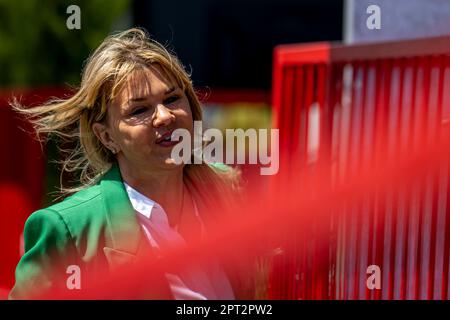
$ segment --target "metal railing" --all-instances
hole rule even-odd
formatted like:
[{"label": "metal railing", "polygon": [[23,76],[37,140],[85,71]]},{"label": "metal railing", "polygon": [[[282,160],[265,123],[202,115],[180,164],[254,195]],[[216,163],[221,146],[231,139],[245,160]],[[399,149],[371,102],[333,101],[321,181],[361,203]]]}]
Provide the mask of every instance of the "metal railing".
[{"label": "metal railing", "polygon": [[[273,126],[280,129],[280,154],[285,154],[280,165],[280,174],[274,179],[274,186],[285,183],[292,171],[306,171],[321,163],[329,163],[329,178],[336,184],[343,183],[347,176],[373,157],[376,150],[387,147],[386,157],[394,157],[397,150],[412,142],[420,150],[420,141],[433,141],[448,125],[450,118],[450,36],[424,39],[348,46],[328,43],[278,46],[274,52],[273,81]],[[299,227],[298,235],[288,244],[284,254],[273,262],[268,298],[299,299],[450,299],[449,283],[450,217],[448,201],[448,166],[443,165],[438,174],[430,173],[426,179],[418,180],[409,188],[391,190],[391,197],[380,199],[370,198],[361,206],[349,204],[348,209],[330,214],[329,235],[325,243],[315,236],[314,228]],[[372,290],[367,287],[367,267],[377,265],[381,271],[381,288]]]}]

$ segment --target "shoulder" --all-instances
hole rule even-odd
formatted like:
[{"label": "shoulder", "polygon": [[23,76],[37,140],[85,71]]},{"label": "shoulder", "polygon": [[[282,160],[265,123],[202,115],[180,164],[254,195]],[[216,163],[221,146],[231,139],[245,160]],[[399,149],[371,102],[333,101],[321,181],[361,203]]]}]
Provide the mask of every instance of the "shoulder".
[{"label": "shoulder", "polygon": [[42,234],[42,227],[53,229],[56,232],[67,237],[73,237],[82,232],[87,227],[91,227],[97,225],[101,225],[105,223],[103,200],[99,185],[96,185],[82,190],[68,197],[62,201],[54,204],[48,207],[35,212],[27,219],[25,231],[28,234],[33,234],[36,229]]},{"label": "shoulder", "polygon": [[95,185],[81,190],[74,194],[69,196],[62,201],[54,204],[45,209],[56,211],[63,215],[67,215],[74,211],[83,211],[84,207],[88,207],[94,205],[98,205],[101,201],[101,193],[99,185]]},{"label": "shoulder", "polygon": [[101,185],[96,185],[82,190],[57,203],[33,213],[29,216],[25,224],[24,233],[25,252],[16,269],[16,283],[9,298],[20,298],[30,296],[30,290],[45,290],[59,284],[59,276],[66,276],[65,266],[74,264],[79,265],[83,262],[93,262],[102,251],[105,232],[108,222]]},{"label": "shoulder", "polygon": [[41,209],[30,215],[25,224],[24,231],[25,251],[27,251],[36,244],[39,243],[46,245],[41,239],[46,239],[55,245],[64,243],[70,236],[66,224],[58,213],[50,209]]},{"label": "shoulder", "polygon": [[68,197],[62,201],[58,203],[52,205],[45,209],[57,212],[63,219],[68,221],[76,219],[77,220],[89,218],[93,214],[97,213],[103,209],[103,199],[100,186],[98,185],[94,185],[78,192]]},{"label": "shoulder", "polygon": [[10,291],[9,299],[27,299],[54,286],[63,283],[60,278],[64,273],[64,266],[73,264],[77,264],[77,259],[75,242],[67,224],[59,213],[49,208],[45,208],[37,211],[30,215],[25,224],[24,233],[24,245],[25,253],[21,258],[16,268],[15,276],[16,280],[14,288]]}]

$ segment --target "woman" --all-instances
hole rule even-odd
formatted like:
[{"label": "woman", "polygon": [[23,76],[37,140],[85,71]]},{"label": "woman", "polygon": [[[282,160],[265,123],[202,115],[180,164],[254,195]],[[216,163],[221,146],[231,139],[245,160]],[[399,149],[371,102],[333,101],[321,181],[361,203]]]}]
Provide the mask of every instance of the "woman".
[{"label": "woman", "polygon": [[[79,266],[82,274],[97,274],[103,272],[105,267],[111,270],[149,252],[158,254],[168,247],[181,245],[206,234],[205,227],[212,220],[217,209],[235,203],[238,178],[234,170],[224,165],[196,164],[176,164],[170,155],[174,143],[169,139],[173,130],[181,128],[193,133],[193,121],[202,119],[202,110],[188,75],[177,58],[139,29],[132,29],[107,38],[87,61],[79,90],[70,99],[54,101],[39,107],[28,109],[16,103],[12,106],[18,111],[29,116],[38,134],[53,134],[78,144],[64,162],[63,171],[80,172],[81,187],[63,190],[68,193],[77,192],[61,202],[32,214],[25,225],[25,253],[16,269],[16,283],[9,298],[25,298],[53,290],[65,290],[67,286],[67,266]],[[148,292],[135,298],[188,299],[216,299],[253,298],[253,285],[249,278],[229,272],[220,263],[211,263],[208,267],[164,273],[148,287]]]}]

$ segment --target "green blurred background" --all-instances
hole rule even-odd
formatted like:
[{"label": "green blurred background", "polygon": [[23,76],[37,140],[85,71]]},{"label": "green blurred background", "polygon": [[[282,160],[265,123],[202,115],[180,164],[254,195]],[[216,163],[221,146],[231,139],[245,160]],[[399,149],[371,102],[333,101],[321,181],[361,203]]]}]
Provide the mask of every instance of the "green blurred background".
[{"label": "green blurred background", "polygon": [[20,0],[16,1],[0,0],[0,87],[7,87],[23,86],[30,87],[47,85],[76,84],[80,81],[81,66],[86,58],[112,30],[118,30],[128,27],[127,18],[127,10],[130,5],[130,0],[82,0],[74,2],[81,8],[82,20],[82,29],[67,30],[66,25],[66,19],[70,16],[66,12],[67,8],[75,1],[35,0]]}]

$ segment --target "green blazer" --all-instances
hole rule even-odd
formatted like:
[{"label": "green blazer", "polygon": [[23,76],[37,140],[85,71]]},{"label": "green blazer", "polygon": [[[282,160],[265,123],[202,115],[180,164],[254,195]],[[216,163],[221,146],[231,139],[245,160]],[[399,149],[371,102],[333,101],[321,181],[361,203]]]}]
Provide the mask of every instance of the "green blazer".
[{"label": "green blazer", "polygon": [[[34,212],[27,220],[24,231],[25,253],[18,264],[16,270],[16,283],[9,295],[9,299],[25,299],[32,298],[34,293],[41,293],[51,289],[68,290],[66,284],[67,278],[71,275],[67,273],[67,266],[74,265],[81,267],[81,285],[83,290],[83,274],[104,274],[106,267],[110,271],[150,253],[152,250],[139,224],[124,187],[118,166],[114,165],[97,184],[78,192],[61,202],[44,209]],[[125,298],[173,299],[168,283],[162,273],[159,281],[145,285],[148,291],[135,297]]]}]

